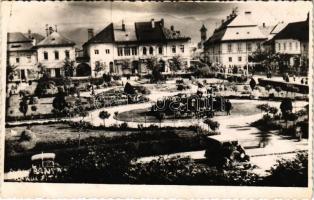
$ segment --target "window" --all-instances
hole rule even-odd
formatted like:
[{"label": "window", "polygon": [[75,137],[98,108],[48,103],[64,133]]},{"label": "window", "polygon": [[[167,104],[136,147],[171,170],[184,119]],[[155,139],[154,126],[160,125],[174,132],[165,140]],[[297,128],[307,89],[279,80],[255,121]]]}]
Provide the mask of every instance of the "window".
[{"label": "window", "polygon": [[16,59],[16,63],[19,63],[20,62],[20,58],[18,56]]},{"label": "window", "polygon": [[117,48],[118,56],[123,56],[123,48],[122,47],[119,47]]},{"label": "window", "polygon": [[163,47],[159,46],[161,47],[158,47],[158,52],[159,54],[163,54]]},{"label": "window", "polygon": [[65,58],[68,59],[70,58],[70,54],[68,50],[66,50],[65,53]]},{"label": "window", "polygon": [[278,43],[278,48],[279,52],[281,49],[281,45],[282,44]]},{"label": "window", "polygon": [[285,52],[286,48],[286,43],[283,43],[283,49]]},{"label": "window", "polygon": [[147,53],[147,51],[146,47],[143,47],[143,55],[146,55]]},{"label": "window", "polygon": [[238,57],[238,61],[241,62],[242,61],[242,57],[240,57],[242,56]]},{"label": "window", "polygon": [[176,53],[176,46],[174,44],[172,47],[172,53]]},{"label": "window", "polygon": [[132,49],[132,55],[137,55],[137,48],[136,47],[132,47],[131,51]]},{"label": "window", "polygon": [[95,49],[94,52],[95,54],[99,54],[99,50],[97,49]]},{"label": "window", "polygon": [[298,44],[299,43],[295,42],[295,47],[297,51],[298,49]]},{"label": "window", "polygon": [[180,49],[183,54],[184,52],[184,45],[180,45]]},{"label": "window", "polygon": [[232,52],[232,44],[228,44],[228,52]]},{"label": "window", "polygon": [[238,43],[238,47],[237,45],[238,49],[238,52],[241,52],[242,50],[242,43]]},{"label": "window", "polygon": [[126,56],[130,56],[130,48],[129,47],[125,47],[124,50],[124,55]]},{"label": "window", "polygon": [[48,52],[44,52],[44,59],[47,60],[48,60]]},{"label": "window", "polygon": [[289,42],[289,49],[292,50],[292,44],[293,43]]},{"label": "window", "polygon": [[149,54],[151,54],[152,56],[154,49],[153,51],[153,47],[150,47],[149,50]]},{"label": "window", "polygon": [[247,51],[252,51],[252,44],[251,43],[247,43]]},{"label": "window", "polygon": [[57,51],[54,52],[55,58],[55,60],[59,60],[59,52]]},{"label": "window", "polygon": [[106,54],[110,54],[110,49],[107,49],[105,50]]},{"label": "window", "polygon": [[229,62],[232,62],[232,57],[229,57]]},{"label": "window", "polygon": [[31,63],[31,56],[27,56],[27,62],[30,63]]}]

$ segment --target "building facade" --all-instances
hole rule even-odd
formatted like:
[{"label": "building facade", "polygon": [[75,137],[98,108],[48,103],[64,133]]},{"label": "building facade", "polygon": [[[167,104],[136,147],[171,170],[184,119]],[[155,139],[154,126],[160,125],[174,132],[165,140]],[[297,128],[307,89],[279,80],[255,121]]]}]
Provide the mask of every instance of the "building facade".
[{"label": "building facade", "polygon": [[[290,60],[289,64],[290,66],[294,66],[295,64],[300,65],[307,65],[308,67],[309,61],[309,14],[307,18],[305,21],[303,21],[290,23],[271,39],[274,44],[274,53],[285,54],[289,56],[290,56]],[[295,62],[300,62],[298,63]]]},{"label": "building facade", "polygon": [[12,73],[9,77],[9,81],[22,81],[33,80],[38,78],[37,59],[37,53],[35,45],[43,39],[42,35],[32,33],[29,31],[26,35],[20,32],[8,33],[7,40],[7,65],[12,69]]},{"label": "building facade", "polygon": [[47,36],[40,42],[36,45],[38,64],[42,66],[46,69],[50,77],[61,77],[64,73],[64,66],[66,59],[70,62],[75,60],[75,49],[74,47],[75,43],[61,35],[60,33],[50,27],[47,31]]},{"label": "building facade", "polygon": [[155,62],[160,66],[162,72],[169,72],[170,70],[169,65],[174,57],[181,60],[184,66],[189,67],[190,55],[189,46],[190,38],[181,35],[179,31],[174,30],[173,26],[169,29],[165,27],[163,19],[156,21],[153,19],[148,22],[136,22],[131,26],[126,26],[123,21],[120,25],[111,23],[100,32],[94,36],[91,30],[89,30],[89,39],[83,46],[84,53],[89,59],[89,63],[94,76],[99,76],[104,73],[123,74],[139,74],[146,73],[151,69],[147,69],[147,63],[153,60]]},{"label": "building facade", "polygon": [[236,67],[240,69],[243,69],[250,64],[248,60],[249,55],[256,51],[263,50],[263,42],[268,38],[261,32],[259,25],[252,20],[251,12],[247,12],[238,15],[234,10],[227,18],[226,20],[222,20],[221,24],[214,32],[204,44],[204,49],[206,61],[212,64],[217,64],[223,66],[226,70],[230,70]]}]

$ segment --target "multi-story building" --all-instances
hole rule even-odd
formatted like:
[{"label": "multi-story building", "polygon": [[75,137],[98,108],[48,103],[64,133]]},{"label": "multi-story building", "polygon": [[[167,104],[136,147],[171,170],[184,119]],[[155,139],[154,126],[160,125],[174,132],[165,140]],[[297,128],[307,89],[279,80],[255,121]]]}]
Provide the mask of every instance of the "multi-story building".
[{"label": "multi-story building", "polygon": [[33,33],[29,31],[26,35],[20,32],[8,33],[7,42],[7,64],[13,69],[14,73],[11,74],[9,81],[25,81],[30,80],[37,79],[37,54],[36,50],[34,46],[43,39],[43,36]]},{"label": "multi-story building", "polygon": [[277,34],[272,38],[273,44],[274,42],[274,47],[275,53],[284,54],[290,55],[290,65],[293,66],[296,60],[294,59],[298,58],[300,59],[300,63],[304,62],[305,65],[308,65],[309,55],[309,14],[307,18],[305,21],[302,21],[290,23]]},{"label": "multi-story building", "polygon": [[217,28],[215,30],[211,37],[204,43],[204,49],[206,61],[210,63],[216,63],[221,65],[227,69],[230,69],[234,67],[242,68],[242,69],[247,67],[244,67],[251,64],[248,61],[249,55],[258,50],[262,50],[262,42],[268,38],[262,32],[260,28],[256,22],[252,19],[251,12],[246,12],[238,15],[234,10],[227,18],[226,20],[222,20],[221,25]]},{"label": "multi-story building", "polygon": [[[145,73],[148,71],[147,66],[148,59],[156,59],[163,72],[169,72],[169,64],[174,57],[178,57],[185,66],[189,67],[190,54],[189,47],[190,38],[181,35],[180,31],[176,31],[172,25],[169,29],[164,26],[164,20],[157,21],[153,20],[146,22],[136,22],[131,26],[126,26],[123,21],[121,25],[111,23],[100,32],[94,36],[91,30],[89,30],[89,39],[83,46],[85,56],[89,57],[89,63],[92,71],[98,68],[103,69],[97,75],[104,73],[129,74],[140,73]],[[96,72],[92,74],[96,77]]]},{"label": "multi-story building", "polygon": [[63,75],[64,73],[63,67],[64,67],[65,60],[74,61],[75,59],[75,43],[61,35],[55,28],[55,30],[51,27],[48,29],[46,29],[47,33],[47,36],[40,42],[36,45],[37,52],[38,64],[40,64],[45,68],[46,68],[50,77],[59,77]]}]

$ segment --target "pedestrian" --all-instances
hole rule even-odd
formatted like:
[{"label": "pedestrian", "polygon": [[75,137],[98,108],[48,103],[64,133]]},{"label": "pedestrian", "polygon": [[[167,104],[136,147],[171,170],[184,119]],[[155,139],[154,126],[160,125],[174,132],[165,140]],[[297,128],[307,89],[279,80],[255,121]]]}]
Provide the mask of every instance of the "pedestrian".
[{"label": "pedestrian", "polygon": [[301,84],[304,84],[304,79],[302,77],[301,82]]},{"label": "pedestrian", "polygon": [[228,115],[232,114],[230,113],[232,108],[232,105],[230,101],[228,99],[225,104],[225,107],[227,115]]}]

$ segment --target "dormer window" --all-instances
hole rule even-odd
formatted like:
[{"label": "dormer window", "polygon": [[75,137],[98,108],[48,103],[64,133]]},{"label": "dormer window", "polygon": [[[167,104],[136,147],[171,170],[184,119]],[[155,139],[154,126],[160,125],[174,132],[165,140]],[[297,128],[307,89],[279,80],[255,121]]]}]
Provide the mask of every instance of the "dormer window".
[{"label": "dormer window", "polygon": [[12,47],[10,48],[17,48],[22,46],[19,44],[14,44],[10,46]]}]

